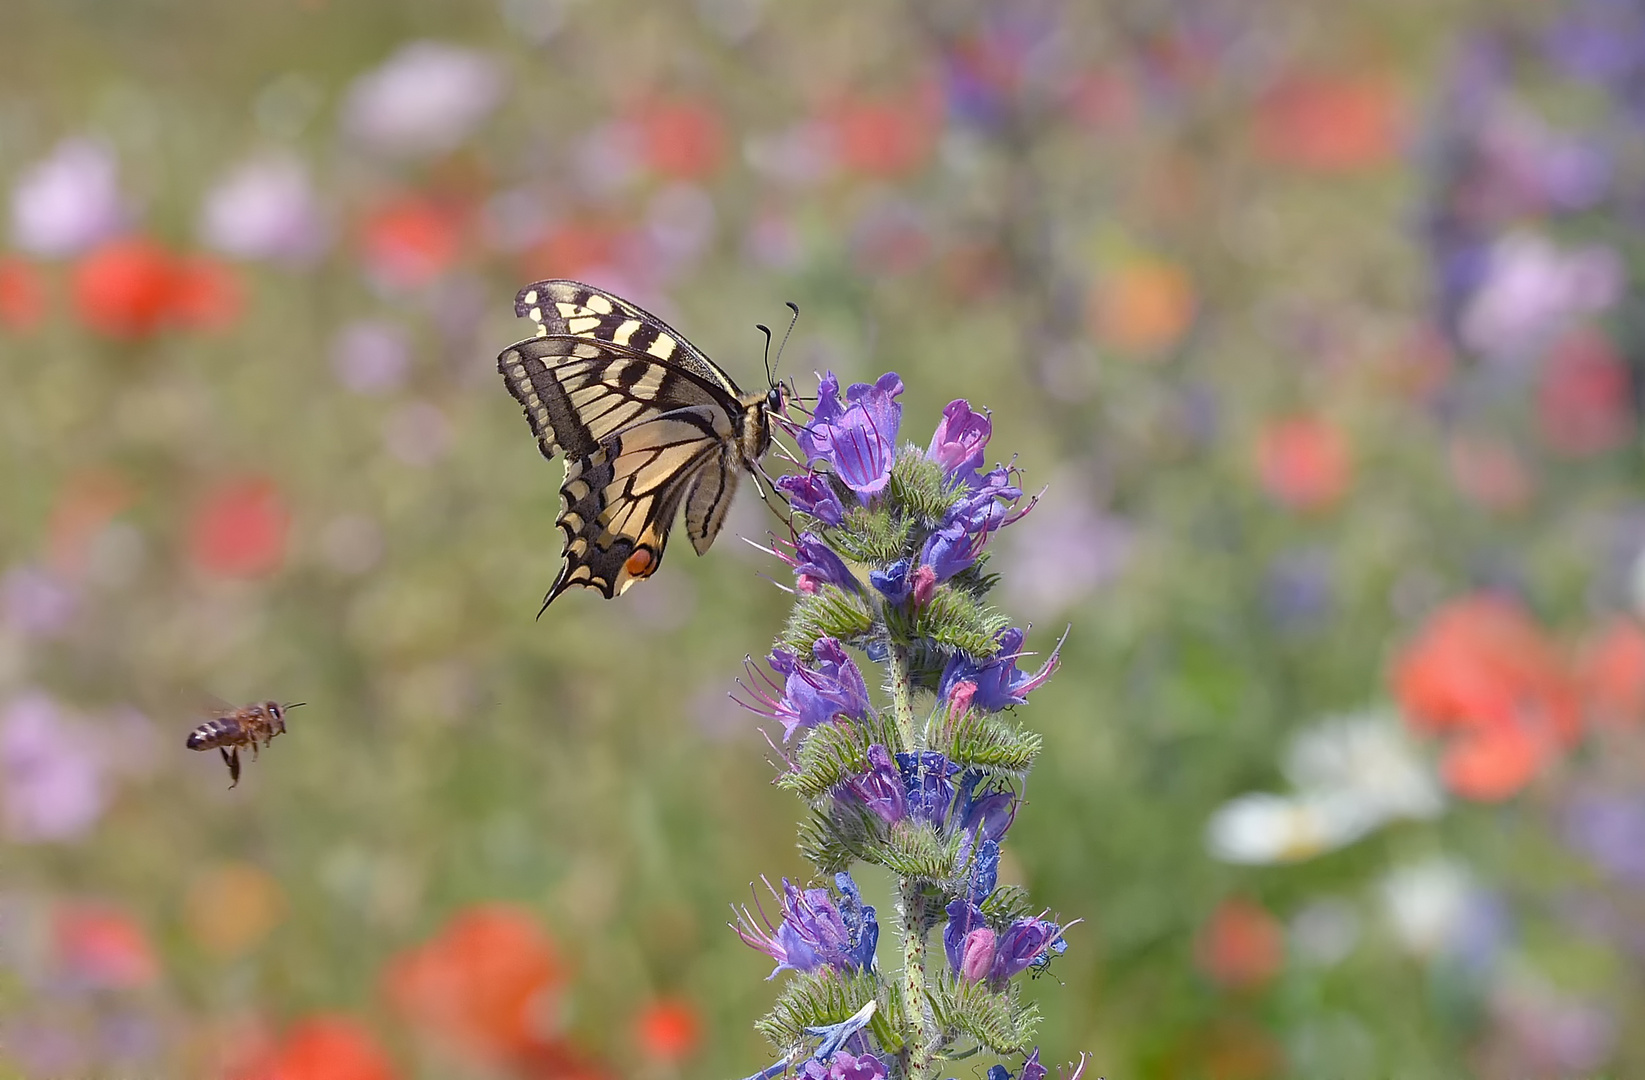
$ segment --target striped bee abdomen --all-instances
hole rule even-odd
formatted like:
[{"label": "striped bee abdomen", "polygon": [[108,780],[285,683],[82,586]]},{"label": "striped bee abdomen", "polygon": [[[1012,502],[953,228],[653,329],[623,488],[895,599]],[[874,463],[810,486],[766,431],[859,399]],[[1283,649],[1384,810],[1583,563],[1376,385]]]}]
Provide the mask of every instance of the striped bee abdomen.
[{"label": "striped bee abdomen", "polygon": [[187,739],[187,748],[194,750],[209,750],[232,740],[238,735],[239,725],[231,721],[220,718],[206,722],[191,732]]}]

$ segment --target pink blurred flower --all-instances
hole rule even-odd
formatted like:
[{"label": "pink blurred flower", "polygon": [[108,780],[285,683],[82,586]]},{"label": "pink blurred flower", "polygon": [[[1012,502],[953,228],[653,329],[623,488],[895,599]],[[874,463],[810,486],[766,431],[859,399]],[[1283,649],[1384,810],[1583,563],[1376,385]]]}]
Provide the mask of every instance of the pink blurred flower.
[{"label": "pink blurred flower", "polygon": [[413,195],[395,199],[378,206],[365,215],[360,231],[361,255],[372,280],[389,289],[414,289],[427,285],[449,269],[459,256],[461,248],[461,224],[453,210],[429,198]]},{"label": "pink blurred flower", "polygon": [[1612,249],[1594,244],[1567,253],[1539,235],[1511,232],[1492,245],[1483,282],[1462,314],[1460,332],[1464,343],[1486,356],[1512,359],[1534,353],[1576,317],[1601,311],[1615,303],[1622,293],[1624,272],[1620,259]]},{"label": "pink blurred flower", "polygon": [[118,162],[108,145],[92,139],[72,138],[59,142],[50,155],[22,172],[12,191],[12,234],[17,247],[36,254],[55,257],[77,255],[114,236],[129,224],[132,213],[118,186]]},{"label": "pink blurred flower", "polygon": [[17,566],[8,571],[0,581],[0,621],[26,634],[48,638],[58,636],[66,630],[77,608],[77,596],[75,590],[55,575],[36,566]]},{"label": "pink blurred flower", "polygon": [[1383,166],[1397,159],[1404,123],[1403,107],[1392,81],[1376,73],[1300,72],[1284,76],[1258,104],[1254,120],[1256,146],[1261,155],[1281,164],[1323,173],[1345,173]]},{"label": "pink blurred flower", "polygon": [[1028,516],[1012,529],[1007,541],[1008,572],[1004,575],[1014,605],[1029,619],[1050,618],[1082,602],[1089,594],[1123,574],[1137,545],[1136,529],[1130,522],[1101,510],[1077,496],[1079,481],[1071,477],[1052,480],[1051,488],[1063,496],[1043,502],[1037,512]]},{"label": "pink blurred flower", "polygon": [[699,180],[708,178],[718,171],[724,159],[727,140],[725,125],[719,110],[710,102],[694,99],[665,99],[648,103],[634,112],[631,121],[639,133],[646,163],[659,175],[680,180]]},{"label": "pink blurred flower", "polygon": [[1351,450],[1346,436],[1338,426],[1323,418],[1308,413],[1270,420],[1260,431],[1256,449],[1258,477],[1262,486],[1273,499],[1291,509],[1302,511],[1323,511],[1335,505],[1347,492],[1352,482]]},{"label": "pink blurred flower", "polygon": [[140,987],[154,982],[159,976],[159,962],[143,928],[132,916],[115,906],[99,903],[76,902],[61,904],[53,914],[53,941],[57,962],[64,972],[77,981],[99,987],[115,989]]},{"label": "pink blurred flower", "polygon": [[501,102],[507,82],[497,59],[486,52],[435,41],[418,41],[403,46],[380,66],[354,79],[341,106],[344,132],[370,150],[390,156],[416,156],[445,153],[457,148]]},{"label": "pink blurred flower", "polygon": [[1572,457],[1590,456],[1628,444],[1634,433],[1630,380],[1627,362],[1604,333],[1586,326],[1563,336],[1549,353],[1537,397],[1537,413],[1543,439],[1555,452]]},{"label": "pink blurred flower", "polygon": [[384,440],[390,454],[403,463],[418,467],[427,467],[437,462],[448,450],[452,440],[451,426],[444,413],[437,407],[427,402],[418,401],[400,406],[385,419],[383,427]]},{"label": "pink blurred flower", "polygon": [[411,342],[408,334],[399,323],[384,319],[359,319],[344,325],[333,338],[330,349],[332,368],[339,381],[348,389],[361,394],[380,394],[396,389],[404,382],[411,365]]},{"label": "pink blurred flower", "polygon": [[265,478],[252,476],[229,480],[207,493],[192,515],[188,529],[191,562],[201,571],[215,578],[257,578],[274,573],[284,564],[291,513],[276,486]]},{"label": "pink blurred flower", "polygon": [[0,710],[0,817],[9,839],[18,842],[64,841],[79,837],[97,821],[106,805],[102,764],[97,747],[80,726],[69,720],[55,700],[44,693],[30,691],[11,698]]},{"label": "pink blurred flower", "polygon": [[310,262],[324,251],[327,230],[307,168],[302,161],[285,153],[266,154],[243,161],[224,175],[206,196],[199,223],[200,235],[207,244],[227,254],[246,259],[265,259],[297,264]]}]

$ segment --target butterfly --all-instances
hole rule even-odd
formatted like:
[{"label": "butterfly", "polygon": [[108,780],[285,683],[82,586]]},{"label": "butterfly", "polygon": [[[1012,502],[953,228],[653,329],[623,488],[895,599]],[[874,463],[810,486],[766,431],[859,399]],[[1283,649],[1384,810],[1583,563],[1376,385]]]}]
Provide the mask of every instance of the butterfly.
[{"label": "butterfly", "polygon": [[656,572],[661,564],[670,529],[683,506],[687,534],[699,556],[709,549],[724,523],[742,471],[757,472],[772,442],[772,417],[785,415],[789,391],[774,380],[767,392],[744,394],[728,375],[664,321],[617,296],[571,280],[544,280],[528,285],[516,296],[515,313],[536,323],[536,335],[508,347],[498,356],[499,371],[523,410],[545,458],[563,453],[566,463],[558,525],[564,534],[563,566],[544,600],[543,610],[572,585],[598,590],[609,600]]}]

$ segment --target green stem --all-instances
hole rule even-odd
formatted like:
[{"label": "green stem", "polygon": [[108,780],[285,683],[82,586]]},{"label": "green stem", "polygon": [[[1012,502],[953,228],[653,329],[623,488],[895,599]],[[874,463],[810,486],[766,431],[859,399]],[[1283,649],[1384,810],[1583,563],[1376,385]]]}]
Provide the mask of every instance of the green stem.
[{"label": "green stem", "polygon": [[[929,930],[925,917],[924,886],[909,878],[898,878],[898,900],[902,941],[903,973],[900,989],[909,1028],[904,1034],[903,1065],[906,1080],[928,1080],[932,1076],[933,1056],[937,1043],[935,1019],[929,1009],[926,994],[927,939]],[[920,750],[922,741],[915,727],[908,655],[905,647],[893,644],[886,662],[893,713],[903,749],[913,753]]]}]

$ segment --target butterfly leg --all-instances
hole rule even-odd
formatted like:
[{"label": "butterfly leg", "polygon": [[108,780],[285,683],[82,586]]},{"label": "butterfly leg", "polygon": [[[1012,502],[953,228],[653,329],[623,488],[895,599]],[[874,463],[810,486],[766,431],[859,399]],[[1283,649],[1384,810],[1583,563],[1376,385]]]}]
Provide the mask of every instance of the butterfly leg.
[{"label": "butterfly leg", "polygon": [[754,482],[758,495],[767,508],[792,531],[792,515],[777,508],[768,496],[764,486],[760,482],[761,478],[771,485],[773,492],[777,493],[778,499],[786,510],[788,504],[776,487],[775,482],[765,471],[760,463],[755,462],[749,478]]}]

